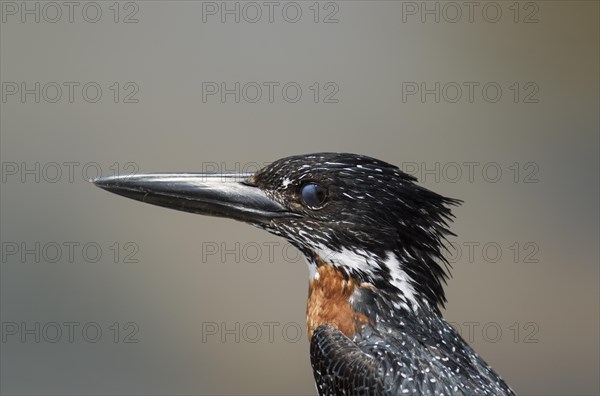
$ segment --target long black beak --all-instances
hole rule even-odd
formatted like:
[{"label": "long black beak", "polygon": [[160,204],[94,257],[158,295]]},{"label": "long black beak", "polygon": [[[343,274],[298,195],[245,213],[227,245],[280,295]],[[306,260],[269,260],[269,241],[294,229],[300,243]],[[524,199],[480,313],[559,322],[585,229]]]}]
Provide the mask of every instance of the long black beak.
[{"label": "long black beak", "polygon": [[143,202],[187,212],[220,217],[224,217],[255,224],[259,223],[267,224],[274,218],[297,216],[285,207],[267,196],[264,191],[248,182],[249,174],[230,173],[222,174],[190,173],[158,173],[121,176],[102,177],[91,180],[95,185],[110,192]]}]

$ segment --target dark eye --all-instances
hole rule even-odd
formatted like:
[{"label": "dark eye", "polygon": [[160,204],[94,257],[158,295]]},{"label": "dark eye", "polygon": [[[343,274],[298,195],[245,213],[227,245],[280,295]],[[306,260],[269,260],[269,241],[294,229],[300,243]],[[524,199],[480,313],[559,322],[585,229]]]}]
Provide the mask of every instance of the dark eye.
[{"label": "dark eye", "polygon": [[309,207],[314,208],[320,208],[325,202],[327,198],[327,190],[319,184],[315,183],[308,183],[303,185],[301,191],[301,197],[304,204]]}]

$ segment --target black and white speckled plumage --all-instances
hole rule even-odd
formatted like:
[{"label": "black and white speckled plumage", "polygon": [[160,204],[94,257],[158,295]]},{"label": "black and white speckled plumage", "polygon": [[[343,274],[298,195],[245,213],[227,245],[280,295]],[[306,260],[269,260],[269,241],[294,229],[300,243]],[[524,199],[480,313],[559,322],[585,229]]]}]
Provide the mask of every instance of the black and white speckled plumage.
[{"label": "black and white speckled plumage", "polygon": [[[262,228],[287,238],[306,254],[310,267],[316,266],[314,257],[318,256],[346,275],[371,287],[356,289],[349,302],[357,312],[363,313],[371,321],[350,339],[335,327],[325,324],[318,327],[311,339],[311,359],[319,395],[403,395],[513,395],[512,390],[473,350],[442,317],[439,307],[445,303],[444,287],[447,264],[443,254],[446,236],[451,234],[446,225],[452,216],[449,207],[460,202],[440,196],[416,184],[414,178],[400,171],[397,167],[372,158],[351,154],[321,153],[305,156],[290,157],[277,161],[255,175],[251,180],[274,199],[304,216],[298,218],[277,220]],[[307,181],[321,183],[329,192],[327,205],[315,211],[298,204],[298,188]]]},{"label": "black and white speckled plumage", "polygon": [[[360,394],[399,395],[403,394],[418,395],[514,395],[504,382],[467,344],[441,316],[420,311],[411,314],[400,312],[393,316],[380,317],[374,325],[367,325],[361,332],[350,339],[332,326],[322,325],[314,333],[311,342],[311,359],[319,395]],[[390,305],[369,307],[371,311],[395,310]]]}]

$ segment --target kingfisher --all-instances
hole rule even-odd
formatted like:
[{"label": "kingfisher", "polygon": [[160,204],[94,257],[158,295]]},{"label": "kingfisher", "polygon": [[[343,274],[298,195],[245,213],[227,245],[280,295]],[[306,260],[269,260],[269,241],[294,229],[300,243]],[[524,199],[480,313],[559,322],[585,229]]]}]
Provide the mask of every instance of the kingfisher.
[{"label": "kingfisher", "polygon": [[310,269],[306,317],[311,359],[318,395],[515,395],[510,387],[467,343],[443,317],[441,311],[446,301],[444,286],[449,276],[449,263],[444,255],[448,237],[454,235],[448,228],[453,218],[451,207],[460,204],[460,200],[444,197],[417,184],[417,179],[393,165],[367,156],[347,153],[316,153],[279,159],[255,173],[161,173],[103,177],[92,180],[95,185],[116,194],[155,205],[198,214],[228,218],[248,223],[286,239],[303,253]]}]

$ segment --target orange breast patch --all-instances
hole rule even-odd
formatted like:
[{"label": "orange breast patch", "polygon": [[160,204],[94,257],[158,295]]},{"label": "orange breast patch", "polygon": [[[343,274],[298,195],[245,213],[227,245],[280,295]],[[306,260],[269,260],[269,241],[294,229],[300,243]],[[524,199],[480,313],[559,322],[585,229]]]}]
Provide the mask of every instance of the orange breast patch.
[{"label": "orange breast patch", "polygon": [[309,342],[315,329],[320,325],[326,323],[333,325],[345,334],[346,336],[351,337],[368,322],[368,318],[363,314],[354,310],[348,300],[358,284],[351,278],[345,278],[343,274],[327,263],[318,259],[317,276],[310,281],[307,305],[307,316],[308,336]]}]

